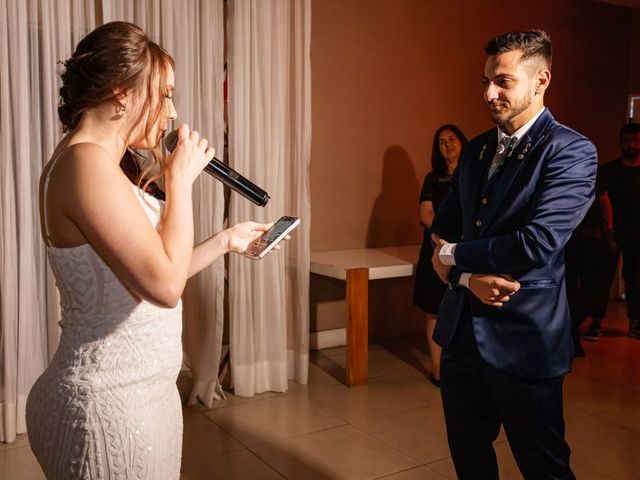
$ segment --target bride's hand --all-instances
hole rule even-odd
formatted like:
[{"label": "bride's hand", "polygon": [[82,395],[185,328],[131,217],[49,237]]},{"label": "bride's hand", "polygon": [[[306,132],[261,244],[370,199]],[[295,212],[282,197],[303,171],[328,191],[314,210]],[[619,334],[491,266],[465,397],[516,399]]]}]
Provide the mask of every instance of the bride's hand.
[{"label": "bride's hand", "polygon": [[261,224],[254,222],[242,222],[234,225],[224,231],[227,237],[226,243],[227,247],[227,251],[231,252],[242,253],[246,250],[250,243],[272,227],[275,223]]},{"label": "bride's hand", "polygon": [[165,158],[165,174],[168,181],[179,181],[191,185],[200,174],[209,161],[213,158],[215,152],[214,148],[208,146],[208,142],[205,138],[201,138],[197,131],[189,131],[189,127],[183,123],[178,129],[178,141],[174,150]]}]

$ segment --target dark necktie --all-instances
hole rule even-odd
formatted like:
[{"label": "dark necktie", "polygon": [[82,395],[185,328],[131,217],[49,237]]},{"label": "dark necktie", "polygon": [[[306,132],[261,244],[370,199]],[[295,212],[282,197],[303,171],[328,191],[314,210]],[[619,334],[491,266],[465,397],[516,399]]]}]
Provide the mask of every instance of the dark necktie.
[{"label": "dark necktie", "polygon": [[497,148],[496,153],[493,159],[489,168],[488,175],[489,180],[493,175],[504,162],[505,158],[510,156],[517,140],[515,137],[503,136]]}]

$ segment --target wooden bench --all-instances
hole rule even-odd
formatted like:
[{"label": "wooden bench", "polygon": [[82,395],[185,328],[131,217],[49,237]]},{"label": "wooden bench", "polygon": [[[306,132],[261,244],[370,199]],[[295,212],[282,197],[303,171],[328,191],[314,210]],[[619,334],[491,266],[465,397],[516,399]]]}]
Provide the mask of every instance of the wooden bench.
[{"label": "wooden bench", "polygon": [[420,248],[419,244],[410,246],[389,247],[317,252],[311,253],[311,272],[317,274],[346,281],[346,311],[347,315],[346,364],[346,381],[347,387],[368,384],[368,280],[404,277],[414,275]]}]

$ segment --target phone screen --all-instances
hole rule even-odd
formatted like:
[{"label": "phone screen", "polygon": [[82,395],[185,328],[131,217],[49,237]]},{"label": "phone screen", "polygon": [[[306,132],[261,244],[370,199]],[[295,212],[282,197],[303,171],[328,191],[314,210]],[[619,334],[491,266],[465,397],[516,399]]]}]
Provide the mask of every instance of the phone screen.
[{"label": "phone screen", "polygon": [[287,216],[283,216],[267,231],[248,246],[244,253],[245,256],[254,259],[261,259],[291,231],[299,225],[300,221],[299,217]]}]

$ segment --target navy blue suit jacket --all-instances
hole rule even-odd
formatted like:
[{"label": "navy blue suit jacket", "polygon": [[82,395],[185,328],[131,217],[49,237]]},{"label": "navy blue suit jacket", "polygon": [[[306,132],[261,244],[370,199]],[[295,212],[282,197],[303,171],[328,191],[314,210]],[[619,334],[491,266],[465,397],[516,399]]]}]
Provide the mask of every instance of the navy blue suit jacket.
[{"label": "navy blue suit jacket", "polygon": [[456,265],[449,276],[455,284],[461,272],[503,274],[509,274],[520,282],[522,288],[499,308],[484,305],[466,287],[458,286],[448,289],[441,304],[433,339],[446,349],[451,343],[460,321],[471,321],[479,352],[486,361],[499,369],[527,378],[552,378],[568,372],[573,354],[573,347],[564,278],[564,248],[574,228],[578,225],[593,200],[597,161],[595,147],[588,139],[555,121],[547,108],[520,141],[504,166],[490,196],[485,190],[488,167],[494,156],[497,145],[497,133],[495,128],[473,139],[464,147],[448,194],[437,211],[431,230],[450,242],[458,242],[455,253]]}]

